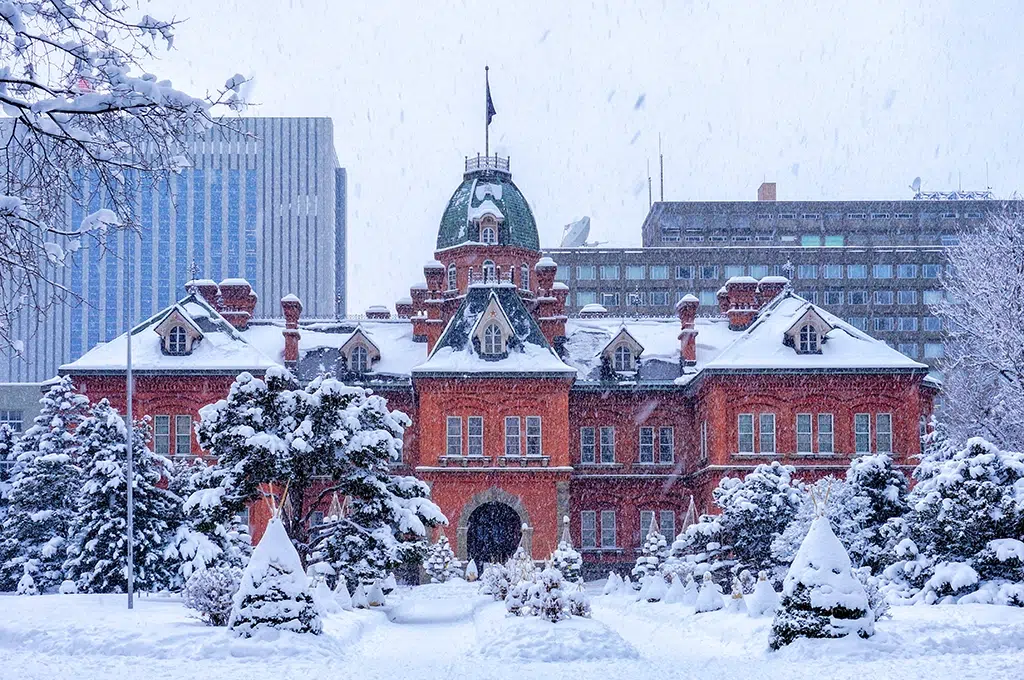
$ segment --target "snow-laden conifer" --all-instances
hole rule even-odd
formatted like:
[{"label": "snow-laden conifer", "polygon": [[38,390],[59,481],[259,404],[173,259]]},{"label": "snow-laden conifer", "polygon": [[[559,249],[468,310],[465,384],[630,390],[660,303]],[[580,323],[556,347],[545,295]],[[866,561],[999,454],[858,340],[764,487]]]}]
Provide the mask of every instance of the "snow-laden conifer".
[{"label": "snow-laden conifer", "polygon": [[657,514],[653,513],[651,522],[641,550],[641,555],[637,557],[635,565],[631,573],[637,583],[641,584],[645,577],[660,572],[660,567],[669,553],[666,537],[658,531]]},{"label": "snow-laden conifer", "polygon": [[461,565],[450,545],[446,536],[442,531],[437,541],[429,550],[427,558],[424,562],[424,569],[430,577],[432,582],[438,583],[461,577],[462,573]]},{"label": "snow-laden conifer", "polygon": [[550,557],[551,566],[560,572],[565,580],[573,583],[582,582],[582,556],[574,547],[571,539],[568,516],[564,516],[562,534],[557,547]]},{"label": "snow-laden conifer", "polygon": [[18,582],[16,592],[17,595],[26,595],[30,596],[39,594],[35,581],[32,576],[30,564],[23,564],[23,574]]}]

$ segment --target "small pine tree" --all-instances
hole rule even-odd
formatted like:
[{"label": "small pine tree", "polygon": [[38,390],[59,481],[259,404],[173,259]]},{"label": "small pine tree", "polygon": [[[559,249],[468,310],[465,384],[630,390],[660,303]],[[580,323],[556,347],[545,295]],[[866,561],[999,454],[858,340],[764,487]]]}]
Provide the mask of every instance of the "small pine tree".
[{"label": "small pine tree", "polygon": [[444,582],[461,576],[461,564],[454,553],[445,534],[441,533],[436,543],[432,546],[424,565],[424,570],[431,577],[431,581],[437,583]]},{"label": "small pine tree", "polygon": [[18,436],[17,432],[6,423],[0,423],[0,526],[7,515],[8,497],[10,489],[11,467],[14,462],[13,453]]},{"label": "small pine tree", "polygon": [[26,563],[23,567],[23,574],[18,583],[16,594],[19,595],[26,595],[30,596],[39,594],[37,587],[31,573],[31,567]]},{"label": "small pine tree", "polygon": [[[82,486],[69,557],[64,566],[68,573],[76,575],[80,591],[101,593],[124,592],[127,588],[127,558],[124,539],[127,529],[127,491],[126,476],[127,454],[127,430],[121,417],[105,398],[97,403],[77,430],[82,446],[84,465]],[[147,421],[140,421],[133,427],[134,586],[142,591],[167,588],[172,579],[171,565],[163,555],[169,529],[167,519],[173,515],[176,499],[172,493],[159,486],[170,461],[154,454],[148,447],[151,433]]]},{"label": "small pine tree", "polygon": [[799,638],[835,638],[855,634],[863,638],[870,637],[874,631],[874,616],[868,604],[867,595],[860,581],[853,572],[849,556],[824,516],[819,516],[813,522],[785,578],[780,606],[773,621],[769,643],[771,649],[777,650]]},{"label": "small pine tree", "polygon": [[669,554],[665,536],[658,531],[657,515],[654,513],[640,554],[631,573],[639,586],[646,577],[660,572],[660,567]]},{"label": "small pine tree", "polygon": [[582,582],[582,556],[573,546],[569,529],[569,519],[567,515],[563,519],[563,533],[557,548],[552,554],[550,558],[551,565],[561,573],[564,579],[572,583]]},{"label": "small pine tree", "polygon": [[485,565],[485,568],[480,580],[481,582],[480,593],[491,595],[495,601],[505,601],[511,586],[509,573],[505,566],[501,564],[490,563]]},{"label": "small pine tree", "polygon": [[508,573],[509,580],[513,585],[523,581],[532,581],[537,570],[534,561],[522,543],[505,565]]},{"label": "small pine tree", "polygon": [[228,627],[241,637],[250,637],[262,630],[274,629],[300,633],[320,634],[322,630],[320,617],[299,557],[277,514],[269,522],[263,536],[254,550],[242,575],[240,586],[235,595]]},{"label": "small pine tree", "polygon": [[562,575],[555,569],[548,567],[541,572],[528,588],[528,595],[526,603],[533,614],[554,623],[565,620],[571,616],[565,591],[566,584],[562,579]]}]

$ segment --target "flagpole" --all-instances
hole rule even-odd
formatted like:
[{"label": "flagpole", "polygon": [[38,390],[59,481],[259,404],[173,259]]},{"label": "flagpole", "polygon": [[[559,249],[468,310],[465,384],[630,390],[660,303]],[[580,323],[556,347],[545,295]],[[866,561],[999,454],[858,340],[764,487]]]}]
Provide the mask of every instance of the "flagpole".
[{"label": "flagpole", "polygon": [[485,158],[489,156],[489,103],[488,99],[489,87],[489,66],[485,65]]}]

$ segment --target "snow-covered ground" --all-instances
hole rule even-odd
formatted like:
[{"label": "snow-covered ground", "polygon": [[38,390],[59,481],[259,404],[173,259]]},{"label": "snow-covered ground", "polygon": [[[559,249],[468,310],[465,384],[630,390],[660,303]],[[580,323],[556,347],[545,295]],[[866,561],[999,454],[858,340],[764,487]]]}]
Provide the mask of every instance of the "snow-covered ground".
[{"label": "snow-covered ground", "polygon": [[774,654],[766,650],[770,621],[722,611],[698,615],[684,605],[638,604],[618,596],[594,596],[594,620],[552,625],[537,620],[505,619],[502,605],[478,596],[473,585],[460,582],[399,590],[384,610],[341,613],[324,617],[324,635],[300,637],[284,633],[275,641],[239,640],[224,629],[209,628],[192,618],[176,598],[141,597],[133,613],[125,609],[125,596],[55,595],[0,598],[0,677],[25,680],[66,678],[95,679],[272,678],[309,680],[326,677],[427,679],[448,678],[627,678],[631,680],[679,678],[784,678],[788,680],[839,678],[997,679],[1019,677],[1024,664],[1024,609],[986,605],[900,607],[893,610],[894,618],[877,623],[877,634],[869,640],[802,640]]}]

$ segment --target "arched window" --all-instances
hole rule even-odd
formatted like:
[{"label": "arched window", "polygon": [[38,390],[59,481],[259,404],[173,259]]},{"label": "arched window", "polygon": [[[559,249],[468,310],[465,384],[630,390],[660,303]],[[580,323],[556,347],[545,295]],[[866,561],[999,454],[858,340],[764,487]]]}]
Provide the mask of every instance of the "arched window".
[{"label": "arched window", "polygon": [[481,229],[481,243],[489,245],[493,245],[497,244],[497,237],[495,228],[490,226],[486,226]]},{"label": "arched window", "polygon": [[350,356],[350,370],[356,373],[363,373],[367,372],[369,368],[368,363],[368,353],[365,347],[357,346],[352,349]]},{"label": "arched window", "polygon": [[175,326],[169,331],[168,342],[168,353],[174,355],[185,355],[187,352],[187,346],[188,340],[186,330],[181,326]]},{"label": "arched window", "polygon": [[456,267],[454,263],[449,265],[447,272],[447,286],[448,290],[455,290],[457,287],[457,271]]},{"label": "arched window", "polygon": [[501,330],[497,323],[491,323],[485,328],[483,336],[483,354],[488,355],[497,355],[503,353],[503,340]]},{"label": "arched window", "polygon": [[815,353],[819,351],[819,344],[818,333],[813,325],[808,324],[801,327],[799,335],[799,351],[802,353]]},{"label": "arched window", "polygon": [[617,371],[629,371],[633,370],[633,356],[628,346],[624,345],[620,345],[613,351],[613,368]]},{"label": "arched window", "polygon": [[490,260],[486,260],[483,264],[483,275],[484,283],[496,283],[496,272],[495,263]]},{"label": "arched window", "polygon": [[521,265],[521,275],[520,288],[524,290],[529,290],[530,286],[530,273],[529,266],[525,263]]}]

